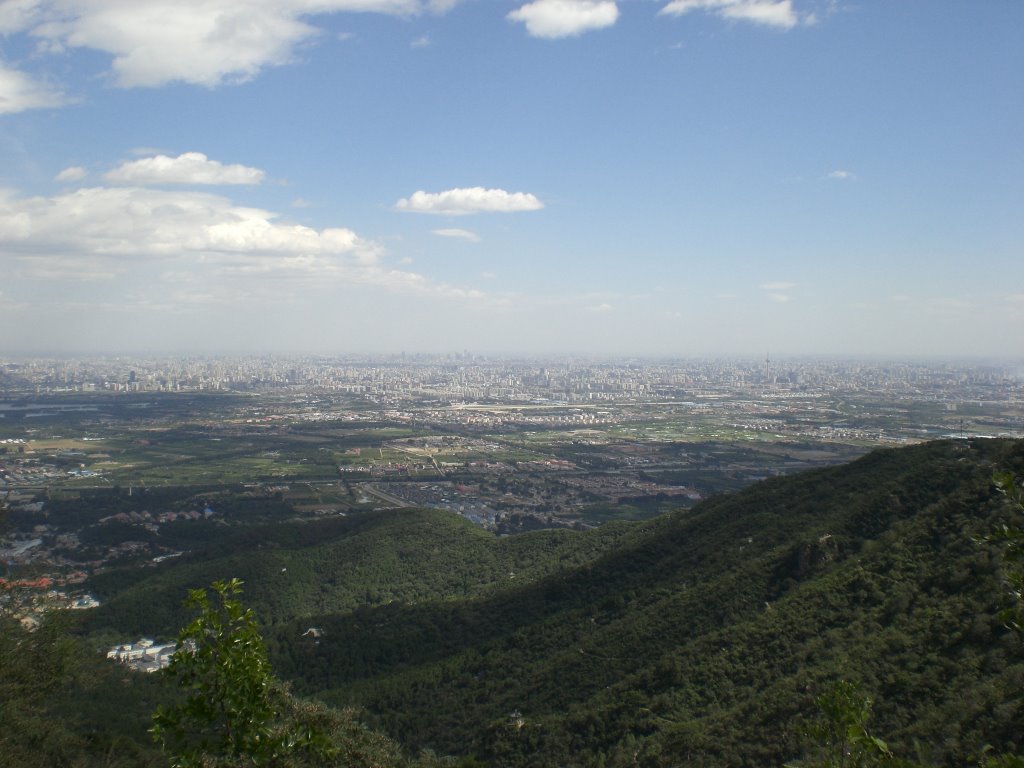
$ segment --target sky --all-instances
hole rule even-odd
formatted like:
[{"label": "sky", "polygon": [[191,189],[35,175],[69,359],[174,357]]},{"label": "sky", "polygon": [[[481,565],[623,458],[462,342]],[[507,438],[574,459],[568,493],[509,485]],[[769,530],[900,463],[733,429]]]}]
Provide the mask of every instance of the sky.
[{"label": "sky", "polygon": [[1016,0],[264,0],[0,0],[0,354],[473,352],[483,354],[591,354],[615,356],[823,355],[1024,358],[1024,3]]}]

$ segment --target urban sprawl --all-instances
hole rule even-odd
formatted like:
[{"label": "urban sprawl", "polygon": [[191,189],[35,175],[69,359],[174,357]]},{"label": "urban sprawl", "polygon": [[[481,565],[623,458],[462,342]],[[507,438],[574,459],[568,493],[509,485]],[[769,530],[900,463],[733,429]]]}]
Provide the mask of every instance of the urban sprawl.
[{"label": "urban sprawl", "polygon": [[[591,528],[611,520],[647,518],[779,474],[847,461],[874,448],[940,438],[1024,437],[1024,385],[1019,364],[1002,363],[781,358],[697,360],[498,359],[466,354],[326,357],[186,357],[0,358],[0,609],[33,627],[47,610],[94,607],[88,579],[114,569],[160,567],[186,555],[201,531],[268,521],[357,515],[386,508],[417,507],[458,515],[501,536],[539,528]],[[148,669],[166,663],[167,649],[150,642],[116,647],[110,657]]]}]

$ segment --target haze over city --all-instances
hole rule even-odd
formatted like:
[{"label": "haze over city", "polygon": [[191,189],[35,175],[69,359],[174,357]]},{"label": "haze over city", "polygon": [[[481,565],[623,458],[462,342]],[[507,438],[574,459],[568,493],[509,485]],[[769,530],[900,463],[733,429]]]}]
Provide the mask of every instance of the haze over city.
[{"label": "haze over city", "polygon": [[1024,353],[1024,170],[1023,5],[1015,2],[851,2],[832,0],[540,0],[526,3],[446,0],[176,0],[13,0],[0,10],[0,354],[136,352],[449,352],[632,355],[844,355],[1020,358]]}]

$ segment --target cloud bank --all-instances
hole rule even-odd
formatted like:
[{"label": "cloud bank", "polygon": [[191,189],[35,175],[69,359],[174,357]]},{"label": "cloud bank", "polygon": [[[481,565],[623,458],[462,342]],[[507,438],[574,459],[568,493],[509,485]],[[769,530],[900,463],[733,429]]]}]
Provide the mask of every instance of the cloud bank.
[{"label": "cloud bank", "polygon": [[[421,274],[386,265],[384,247],[343,227],[314,228],[283,221],[274,212],[236,204],[224,196],[193,190],[157,189],[138,186],[100,187],[80,188],[52,196],[20,197],[15,191],[0,189],[0,272],[13,280],[109,285],[105,299],[98,293],[81,305],[97,308],[130,306],[117,297],[133,294],[132,307],[177,312],[196,302],[236,304],[241,301],[301,301],[302,291],[364,286],[401,294],[414,294],[455,301],[486,302],[490,297],[477,290],[439,282]],[[63,172],[70,178],[77,176],[76,168]]]},{"label": "cloud bank", "polygon": [[15,0],[0,9],[0,33],[28,31],[48,50],[57,51],[69,48],[86,48],[111,55],[113,80],[120,87],[154,87],[177,81],[208,87],[249,80],[265,68],[290,63],[297,46],[320,35],[319,29],[303,20],[315,14],[342,12],[369,12],[408,17],[428,12],[444,12],[456,4],[457,0],[217,0]]},{"label": "cloud bank", "polygon": [[349,254],[364,262],[375,261],[380,248],[345,228],[314,229],[299,225],[277,223],[275,214],[260,209],[238,206],[221,196],[197,192],[179,192],[130,187],[86,187],[52,197],[19,198],[8,192],[0,197],[0,240],[9,254],[34,254],[73,253],[92,256],[142,257],[159,256],[183,258],[200,255],[206,257],[222,254],[335,255]]},{"label": "cloud bank", "polygon": [[[463,0],[206,0],[5,0],[0,6],[0,35],[26,33],[37,40],[36,52],[58,54],[74,48],[93,51],[110,56],[110,81],[121,88],[156,87],[178,82],[212,88],[251,80],[268,68],[292,63],[301,47],[325,35],[315,22],[319,16],[338,13],[374,13],[406,18],[448,11]],[[531,37],[546,39],[567,38],[613,26],[620,18],[617,0],[533,0],[508,13],[506,19],[523,24]],[[679,16],[694,11],[705,11],[725,18],[790,29],[800,21],[790,0],[670,0],[659,14]],[[22,72],[0,62],[0,114],[64,104],[62,93]],[[429,36],[412,41],[414,46],[429,44]]]}]

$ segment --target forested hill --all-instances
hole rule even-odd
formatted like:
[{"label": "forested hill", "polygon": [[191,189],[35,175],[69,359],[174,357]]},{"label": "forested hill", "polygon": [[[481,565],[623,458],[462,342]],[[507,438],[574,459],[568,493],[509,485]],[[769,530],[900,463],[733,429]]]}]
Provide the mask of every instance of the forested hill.
[{"label": "forested hill", "polygon": [[[216,527],[216,536],[160,567],[109,572],[91,582],[106,604],[80,619],[77,631],[97,647],[116,637],[174,634],[190,617],[178,608],[188,589],[235,577],[246,581],[243,599],[258,614],[275,674],[291,682],[294,693],[346,707],[414,755],[424,748],[492,766],[777,766],[806,758],[817,697],[838,681],[850,681],[875,702],[869,730],[886,740],[894,754],[923,766],[976,766],[982,754],[1024,753],[1024,637],[1005,628],[1004,550],[987,536],[1022,515],[992,483],[999,470],[1024,478],[1024,440],[943,441],[872,453],[846,466],[777,478],[647,522],[611,524],[589,532],[547,531],[499,539],[448,513],[404,509],[320,521]],[[96,754],[121,755],[120,765],[153,764],[144,728],[153,705],[169,695],[156,680],[113,671],[61,677],[46,664],[56,655],[40,652],[38,670],[20,650],[29,638],[0,643],[0,712],[0,746],[58,743],[71,766],[80,742]],[[103,701],[93,709],[68,707],[86,700]],[[45,723],[63,722],[58,741]]]},{"label": "forested hill", "polygon": [[207,587],[213,580],[238,578],[245,582],[245,599],[266,625],[328,613],[346,613],[358,607],[403,602],[469,599],[495,592],[512,584],[532,581],[590,561],[644,534],[637,527],[616,522],[585,533],[557,529],[501,539],[454,514],[437,510],[399,509],[314,521],[296,521],[218,529],[213,539],[196,545],[188,554],[152,569],[128,568],[104,573],[92,579],[89,586],[105,603],[86,619],[89,630],[115,630],[123,635],[152,634],[172,638],[190,615],[181,603],[189,588]]},{"label": "forested hill", "polygon": [[[1001,752],[1021,748],[1024,659],[1021,638],[1006,630],[997,613],[1006,606],[999,547],[982,539],[1014,513],[992,484],[994,470],[1024,474],[1024,444],[1004,441],[934,443],[872,453],[847,466],[776,479],[649,523],[638,524],[616,547],[582,565],[468,599],[359,608],[274,626],[268,638],[276,670],[304,693],[319,695],[331,703],[363,705],[378,726],[410,747],[430,747],[443,754],[473,754],[494,765],[777,765],[800,756],[816,696],[838,679],[854,681],[875,700],[872,727],[898,754],[930,764],[963,765],[973,762],[987,745]],[[300,635],[314,624],[323,632],[319,640]]]}]

